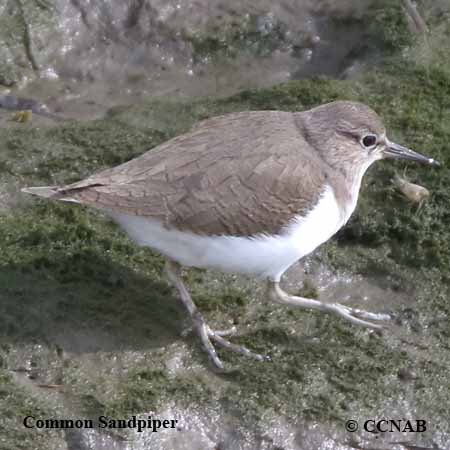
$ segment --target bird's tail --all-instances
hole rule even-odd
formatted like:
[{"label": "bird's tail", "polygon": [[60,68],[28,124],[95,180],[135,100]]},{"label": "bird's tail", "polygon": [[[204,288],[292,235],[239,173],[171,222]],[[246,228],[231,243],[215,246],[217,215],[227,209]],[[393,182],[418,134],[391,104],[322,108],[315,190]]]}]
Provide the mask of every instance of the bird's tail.
[{"label": "bird's tail", "polygon": [[61,197],[61,193],[58,186],[44,186],[42,187],[32,187],[22,188],[21,191],[22,192],[44,198],[53,198],[57,199]]}]

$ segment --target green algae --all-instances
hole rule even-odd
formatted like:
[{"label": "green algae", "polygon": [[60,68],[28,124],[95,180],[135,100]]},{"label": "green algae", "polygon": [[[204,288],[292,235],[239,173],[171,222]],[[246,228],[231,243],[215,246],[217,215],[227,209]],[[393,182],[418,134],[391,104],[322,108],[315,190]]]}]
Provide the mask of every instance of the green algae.
[{"label": "green algae", "polygon": [[[8,330],[8,339],[19,340],[33,336],[37,339],[45,338],[54,326],[62,320],[67,328],[75,329],[82,324],[96,326],[114,333],[121,329],[123,319],[132,326],[123,330],[133,342],[138,338],[133,331],[134,324],[149,339],[154,334],[160,338],[173,328],[178,312],[178,304],[167,300],[171,290],[158,278],[162,265],[161,258],[148,251],[134,247],[111,223],[100,220],[94,215],[80,209],[69,209],[50,203],[29,207],[27,215],[0,218],[0,227],[2,231],[2,250],[1,275],[5,288],[2,294],[2,308],[7,313],[0,316],[1,330]],[[145,318],[153,307],[162,308],[161,317],[152,316],[160,323],[153,327]],[[133,308],[128,309],[125,300],[130,294],[133,299]],[[102,317],[106,314],[111,316],[106,322]],[[33,317],[25,313],[28,307]],[[149,306],[147,295],[152,299]]]},{"label": "green algae", "polygon": [[23,425],[23,419],[28,416],[41,417],[50,417],[52,413],[49,408],[36,400],[24,389],[16,385],[11,377],[4,369],[0,368],[0,410],[1,414],[0,423],[1,430],[0,445],[0,450],[9,450],[13,449],[22,450],[28,450],[31,448],[38,450],[44,450],[49,448],[48,444],[55,446],[63,444],[55,431],[51,431],[45,434],[37,434],[32,430],[26,429]]},{"label": "green algae", "polygon": [[[201,33],[191,34],[186,34],[186,39],[192,44],[194,53],[194,63],[200,63],[206,58],[223,58],[228,59],[237,57],[241,53],[247,53],[254,56],[262,57],[267,56],[276,50],[288,47],[294,45],[298,45],[295,38],[290,37],[286,26],[281,22],[276,22],[269,16],[250,14],[243,17],[237,17],[222,24],[212,23]],[[297,36],[297,40],[301,42],[302,36]]]},{"label": "green algae", "polygon": [[374,2],[361,20],[366,27],[366,35],[364,41],[366,45],[370,46],[373,50],[381,48],[385,57],[395,53],[411,45],[414,39],[408,27],[407,20],[402,4],[398,2],[390,0],[386,0],[379,2]]},{"label": "green algae", "polygon": [[[252,13],[240,16],[216,17],[207,24],[203,31],[195,33],[185,32],[185,38],[193,47],[194,63],[201,63],[208,59],[221,60],[231,60],[241,55],[248,55],[260,57],[268,57],[276,51],[290,52],[294,55],[300,56],[303,49],[311,48],[311,33],[299,32],[289,29],[287,25],[280,20],[276,20],[271,13],[263,14]],[[414,38],[408,28],[407,21],[401,3],[393,0],[367,2],[367,6],[351,11],[343,7],[344,13],[337,8],[331,18],[326,6],[323,12],[319,4],[312,13],[323,20],[329,20],[328,27],[346,33],[350,29],[358,30],[360,44],[355,46],[352,51],[353,56],[360,55],[368,55],[382,51],[385,56],[395,53],[411,44]]]}]

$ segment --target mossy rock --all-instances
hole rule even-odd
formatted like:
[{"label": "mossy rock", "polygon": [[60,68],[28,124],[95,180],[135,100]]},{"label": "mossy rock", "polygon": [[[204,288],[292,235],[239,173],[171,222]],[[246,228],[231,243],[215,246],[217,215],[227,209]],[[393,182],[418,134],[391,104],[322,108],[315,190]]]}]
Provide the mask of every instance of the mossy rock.
[{"label": "mossy rock", "polygon": [[[348,417],[377,417],[380,411],[400,408],[404,398],[414,395],[415,411],[447,433],[450,399],[448,386],[450,361],[449,336],[450,303],[448,294],[450,257],[449,200],[450,164],[450,75],[447,67],[389,63],[354,82],[321,78],[302,80],[267,89],[245,91],[225,99],[206,99],[183,103],[167,103],[161,100],[111,111],[105,119],[84,123],[66,123],[53,127],[0,129],[1,183],[14,186],[71,182],[96,170],[122,162],[187,129],[197,120],[223,113],[249,109],[301,110],[336,99],[360,100],[375,108],[386,121],[391,138],[442,161],[442,169],[408,165],[407,177],[429,188],[431,197],[419,211],[394,191],[389,180],[406,166],[400,162],[379,163],[366,176],[357,211],[347,226],[316,257],[337,270],[359,274],[393,292],[402,292],[409,301],[391,306],[395,324],[382,336],[354,328],[335,317],[303,311],[293,312],[254,299],[253,285],[226,276],[197,273],[191,276],[193,295],[203,307],[207,319],[215,324],[227,324],[238,313],[239,324],[245,331],[237,340],[255,351],[272,354],[274,362],[261,363],[223,352],[223,359],[238,372],[219,376],[208,372],[208,363],[196,337],[180,338],[185,313],[161,276],[162,259],[153,252],[136,247],[116,226],[95,212],[83,208],[24,198],[7,190],[13,198],[0,216],[0,276],[3,288],[0,297],[0,320],[3,396],[18,398],[16,403],[0,402],[0,415],[18,424],[24,413],[24,403],[31,401],[33,410],[46,411],[54,407],[46,397],[38,397],[7,374],[18,351],[29,357],[37,347],[60,346],[68,355],[48,357],[60,373],[70,395],[79,399],[79,413],[138,414],[172,403],[219,409],[239,417],[244,427],[258,426],[267,409],[278,411],[280,415],[342,426]],[[398,376],[407,367],[413,367],[416,375],[410,383]],[[46,373],[46,365],[35,358],[36,370]],[[32,448],[44,448],[37,440]],[[11,433],[10,442],[18,438]]]}]

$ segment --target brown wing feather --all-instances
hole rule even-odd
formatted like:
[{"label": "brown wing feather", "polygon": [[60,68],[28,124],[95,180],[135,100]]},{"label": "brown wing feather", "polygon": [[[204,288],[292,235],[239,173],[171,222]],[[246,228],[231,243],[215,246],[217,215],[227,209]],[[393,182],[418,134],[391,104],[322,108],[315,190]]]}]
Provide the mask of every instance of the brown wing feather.
[{"label": "brown wing feather", "polygon": [[[99,208],[155,218],[169,227],[206,234],[253,235],[260,233],[279,233],[294,215],[308,210],[309,206],[317,200],[326,175],[321,161],[299,132],[294,114],[276,111],[238,113],[210,119],[200,124],[189,133],[175,138],[122,165],[104,171],[75,184],[64,187],[60,192],[65,197]],[[311,176],[313,168],[316,176]]]}]

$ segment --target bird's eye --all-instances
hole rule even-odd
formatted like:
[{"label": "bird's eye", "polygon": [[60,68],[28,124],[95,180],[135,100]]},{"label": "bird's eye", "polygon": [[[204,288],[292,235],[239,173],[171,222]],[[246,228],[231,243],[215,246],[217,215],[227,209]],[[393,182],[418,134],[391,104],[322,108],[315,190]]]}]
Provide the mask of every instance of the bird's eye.
[{"label": "bird's eye", "polygon": [[362,145],[366,148],[371,148],[376,146],[377,144],[377,136],[370,134],[368,134],[363,137],[361,141]]}]

